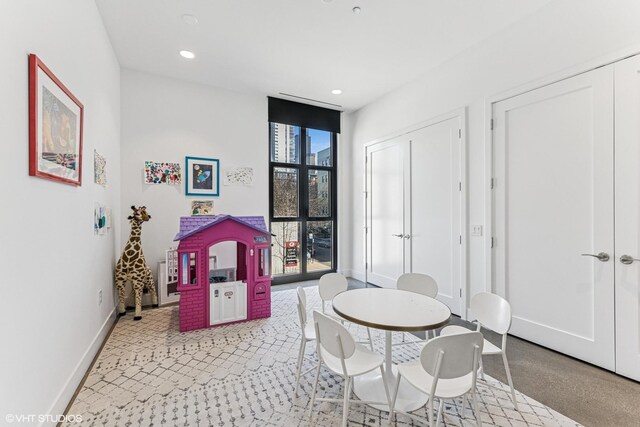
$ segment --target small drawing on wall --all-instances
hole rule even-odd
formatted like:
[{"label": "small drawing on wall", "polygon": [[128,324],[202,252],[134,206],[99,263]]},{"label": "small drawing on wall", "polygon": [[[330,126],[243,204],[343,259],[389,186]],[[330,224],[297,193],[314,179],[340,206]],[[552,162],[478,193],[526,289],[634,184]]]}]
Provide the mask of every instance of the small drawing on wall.
[{"label": "small drawing on wall", "polygon": [[99,185],[106,187],[107,183],[106,166],[106,161],[105,157],[101,156],[95,149],[94,151],[94,182]]},{"label": "small drawing on wall", "polygon": [[99,235],[104,235],[111,227],[111,210],[108,208],[98,203],[94,207],[94,234]]},{"label": "small drawing on wall", "polygon": [[167,162],[161,162],[145,161],[144,172],[144,180],[145,184],[163,184],[176,185],[182,183],[181,170],[181,166],[179,163]]},{"label": "small drawing on wall", "polygon": [[219,160],[215,159],[192,157],[185,157],[186,181],[186,195],[215,196],[219,196]]},{"label": "small drawing on wall", "polygon": [[224,181],[225,186],[253,186],[253,168],[247,167],[237,167],[226,170]]},{"label": "small drawing on wall", "polygon": [[214,207],[213,205],[213,201],[195,201],[195,200],[191,202],[191,216],[214,215],[213,211]]}]

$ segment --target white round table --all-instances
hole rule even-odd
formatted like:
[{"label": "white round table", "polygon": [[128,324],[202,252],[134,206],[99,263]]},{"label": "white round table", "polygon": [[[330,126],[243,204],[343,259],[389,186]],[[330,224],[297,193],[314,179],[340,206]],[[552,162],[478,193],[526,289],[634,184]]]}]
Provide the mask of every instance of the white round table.
[{"label": "white round table", "polygon": [[[346,291],[335,296],[333,300],[333,310],[348,321],[372,328],[385,330],[385,374],[390,394],[393,395],[396,379],[395,366],[392,361],[392,331],[424,331],[438,328],[448,323],[451,313],[447,306],[433,298],[412,292],[394,289],[366,288]],[[362,400],[385,402],[386,398],[382,377],[379,372],[374,371],[354,378],[354,393]],[[409,412],[421,407],[427,402],[427,395],[419,391],[403,380],[400,385],[395,408]],[[389,411],[388,405],[370,405],[380,410]]]}]

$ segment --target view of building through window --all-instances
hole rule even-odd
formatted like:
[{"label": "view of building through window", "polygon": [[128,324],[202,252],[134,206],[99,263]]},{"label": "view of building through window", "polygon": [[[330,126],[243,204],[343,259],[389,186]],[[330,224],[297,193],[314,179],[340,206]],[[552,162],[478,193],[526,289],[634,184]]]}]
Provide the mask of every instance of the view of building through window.
[{"label": "view of building through window", "polygon": [[301,275],[334,269],[334,256],[335,202],[334,188],[335,170],[334,163],[335,133],[276,123],[270,123],[271,180],[271,230],[274,235],[272,260],[274,276],[293,275]]}]

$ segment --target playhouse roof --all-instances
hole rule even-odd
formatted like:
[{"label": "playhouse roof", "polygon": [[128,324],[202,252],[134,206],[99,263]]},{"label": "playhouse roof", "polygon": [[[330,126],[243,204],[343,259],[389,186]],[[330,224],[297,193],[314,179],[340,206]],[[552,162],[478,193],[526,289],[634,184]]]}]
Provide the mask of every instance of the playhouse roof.
[{"label": "playhouse roof", "polygon": [[270,233],[266,226],[263,216],[237,216],[239,217],[228,215],[212,215],[210,216],[202,216],[180,217],[180,230],[174,239],[174,241],[179,241],[224,221],[230,219],[255,230],[261,233],[270,235]]}]

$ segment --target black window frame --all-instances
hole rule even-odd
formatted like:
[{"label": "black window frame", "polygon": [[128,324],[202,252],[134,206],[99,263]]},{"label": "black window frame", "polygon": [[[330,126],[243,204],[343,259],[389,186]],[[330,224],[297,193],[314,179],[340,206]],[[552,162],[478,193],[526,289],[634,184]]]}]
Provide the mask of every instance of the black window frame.
[{"label": "black window frame", "polygon": [[[338,162],[337,157],[337,147],[338,133],[330,131],[331,137],[331,166],[307,165],[307,130],[312,128],[297,126],[300,130],[299,157],[299,163],[274,162],[272,156],[271,126],[272,122],[268,122],[269,178],[269,228],[273,223],[282,222],[300,222],[300,233],[299,252],[301,272],[296,274],[284,274],[277,276],[272,276],[272,284],[276,285],[308,280],[315,280],[328,273],[336,272],[338,256],[338,218],[337,169]],[[331,255],[332,269],[310,272],[307,271],[308,232],[307,224],[311,221],[332,221],[332,251]],[[274,217],[274,202],[273,198],[274,178],[274,168],[298,169],[298,215],[294,217]],[[308,191],[309,183],[309,170],[324,170],[330,172],[330,215],[323,217],[309,217],[309,195]]]}]

